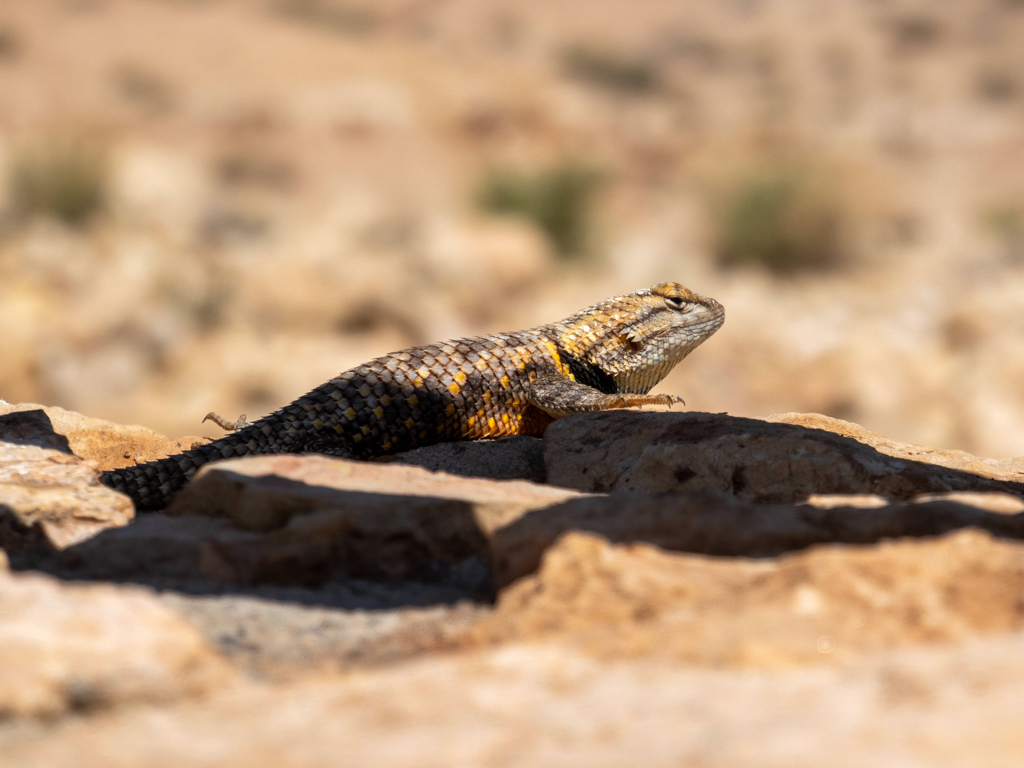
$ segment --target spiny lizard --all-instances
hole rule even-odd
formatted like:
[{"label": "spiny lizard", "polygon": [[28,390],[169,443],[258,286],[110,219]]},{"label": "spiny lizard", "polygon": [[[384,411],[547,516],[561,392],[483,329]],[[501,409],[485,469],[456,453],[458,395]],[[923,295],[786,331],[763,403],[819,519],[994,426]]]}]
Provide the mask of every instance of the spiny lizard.
[{"label": "spiny lizard", "polygon": [[251,424],[239,420],[232,434],[166,459],[103,473],[101,482],[130,496],[140,510],[161,508],[207,462],[242,456],[273,453],[320,453],[344,458],[367,459],[439,442],[516,435],[540,435],[551,420],[573,413],[656,404],[673,405],[680,397],[646,394],[679,362],[724,323],[724,309],[717,301],[697,295],[678,283],[662,283],[649,289],[605,300],[563,320],[527,330],[445,342],[392,353],[346,371],[283,408]]}]

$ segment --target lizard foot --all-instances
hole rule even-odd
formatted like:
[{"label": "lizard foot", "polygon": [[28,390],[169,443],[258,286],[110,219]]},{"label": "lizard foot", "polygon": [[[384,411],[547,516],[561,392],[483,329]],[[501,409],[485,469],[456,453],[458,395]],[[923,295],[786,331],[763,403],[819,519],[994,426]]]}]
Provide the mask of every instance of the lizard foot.
[{"label": "lizard foot", "polygon": [[652,405],[664,405],[670,408],[677,403],[681,404],[685,406],[685,402],[682,397],[671,395],[642,395],[627,394],[618,396],[622,404],[617,407],[630,407]]},{"label": "lizard foot", "polygon": [[249,425],[244,414],[239,417],[236,422],[231,422],[214,412],[210,412],[204,417],[203,422],[204,424],[208,419],[227,431],[236,431],[244,428]]}]

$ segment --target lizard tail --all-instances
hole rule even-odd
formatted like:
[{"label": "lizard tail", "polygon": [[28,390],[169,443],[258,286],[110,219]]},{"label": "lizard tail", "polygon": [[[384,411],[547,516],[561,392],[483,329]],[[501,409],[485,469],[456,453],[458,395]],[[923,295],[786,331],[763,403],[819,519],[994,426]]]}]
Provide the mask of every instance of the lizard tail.
[{"label": "lizard tail", "polygon": [[268,441],[263,431],[256,429],[257,425],[251,425],[230,435],[207,444],[197,446],[185,452],[163,459],[104,472],[100,479],[101,483],[129,496],[133,501],[137,510],[154,510],[164,508],[176,492],[183,488],[202,466],[210,462],[247,455],[285,452],[289,449],[279,441],[273,442]]},{"label": "lizard tail", "polygon": [[173,494],[184,487],[201,466],[222,457],[220,451],[215,448],[215,442],[164,459],[104,472],[100,479],[103,484],[130,497],[138,510],[153,510],[165,507]]}]

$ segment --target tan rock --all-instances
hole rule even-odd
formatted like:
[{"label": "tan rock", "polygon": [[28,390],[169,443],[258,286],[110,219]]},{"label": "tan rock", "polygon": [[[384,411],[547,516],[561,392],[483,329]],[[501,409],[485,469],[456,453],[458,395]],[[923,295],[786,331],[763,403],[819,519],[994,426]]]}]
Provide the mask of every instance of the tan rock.
[{"label": "tan rock", "polygon": [[972,635],[1024,628],[1024,543],[997,540],[988,534],[968,529],[933,541],[902,540],[869,547],[823,546],[774,560],[740,561],[668,553],[645,544],[616,546],[593,534],[569,533],[545,554],[540,572],[515,584],[501,595],[496,613],[469,630],[468,638],[493,642],[558,636],[574,646],[605,657],[665,655],[687,663],[768,667],[825,660],[848,660],[853,652],[926,642],[961,640]]},{"label": "tan rock", "polygon": [[186,768],[224,765],[268,768],[281,766],[427,768],[457,765],[510,768],[727,766],[731,768],[855,768],[903,765],[943,768],[1016,766],[1021,753],[1020,708],[1024,686],[1024,634],[955,646],[906,649],[874,655],[854,665],[779,670],[701,669],[642,658],[610,662],[580,653],[569,645],[514,645],[478,653],[441,656],[342,676],[327,675],[283,686],[236,685],[208,699],[160,708],[136,706],[98,718],[70,718],[49,728],[12,730],[3,735],[0,765],[21,768],[129,768],[170,765]]},{"label": "tan rock", "polygon": [[199,515],[228,517],[240,530],[222,533],[205,544],[201,567],[208,578],[235,583],[283,582],[290,583],[319,583],[331,573],[388,578],[419,576],[440,564],[444,569],[471,559],[479,564],[470,570],[486,569],[488,540],[495,530],[529,511],[549,507],[580,494],[521,481],[492,481],[432,473],[417,467],[337,460],[321,456],[277,455],[224,461],[204,467],[166,511],[172,516]]},{"label": "tan rock", "polygon": [[866,429],[855,423],[814,413],[785,413],[771,415],[765,418],[768,423],[787,424],[821,430],[854,439],[877,450],[881,453],[899,459],[907,459],[964,471],[988,478],[1017,480],[1024,477],[1024,459],[1012,459],[996,460],[981,458],[959,450],[940,450],[898,442]]},{"label": "tan rock", "polygon": [[233,679],[229,667],[206,646],[199,633],[142,589],[101,586],[66,586],[44,576],[0,575],[0,716],[53,716],[71,710],[143,700],[164,702],[210,691]]},{"label": "tan rock", "polygon": [[936,451],[886,440],[853,424],[815,415],[788,414],[761,420],[702,413],[644,413],[625,411],[571,416],[554,422],[544,435],[544,454],[548,483],[590,492],[631,491],[658,493],[677,491],[721,491],[764,502],[798,502],[816,494],[875,494],[890,499],[909,499],[921,494],[959,491],[1024,493],[1024,463],[987,461],[956,451]]},{"label": "tan rock", "polygon": [[129,498],[100,484],[95,466],[71,454],[67,447],[68,440],[50,430],[48,417],[40,410],[0,415],[0,547],[7,548],[42,546],[61,549],[82,541],[107,528],[126,525],[134,515],[134,508]]},{"label": "tan rock", "polygon": [[[876,494],[813,494],[808,496],[804,503],[815,507],[827,509],[839,507],[854,507],[867,509],[883,507],[887,506],[888,502],[885,498]],[[945,494],[922,495],[916,500],[937,500],[948,495]]]},{"label": "tan rock", "polygon": [[993,512],[1009,515],[1016,515],[1024,511],[1024,500],[1019,496],[998,492],[970,492],[966,491],[940,494],[926,494],[916,497],[913,501],[921,503],[936,501],[944,501],[963,504]]},{"label": "tan rock", "polygon": [[[58,407],[33,404],[7,404],[0,401],[0,415],[38,410],[42,410],[50,420],[54,433],[66,437],[66,444],[74,455],[95,462],[100,469],[104,471],[159,459],[190,449],[195,442],[206,442],[207,438],[195,437],[169,438],[145,427],[134,425],[123,425],[90,417]],[[0,430],[0,440],[6,439]]]},{"label": "tan rock", "polygon": [[982,528],[1000,536],[1024,538],[1024,515],[1009,515],[1001,510],[994,512],[958,501],[942,500],[878,505],[861,503],[857,497],[843,497],[848,505],[764,505],[730,495],[713,493],[649,495],[622,493],[608,496],[574,499],[556,506],[528,513],[496,531],[491,540],[495,587],[500,588],[536,570],[545,551],[563,534],[570,531],[590,531],[618,543],[645,542],[668,550],[725,556],[766,557],[825,543],[870,544],[886,538],[941,535],[964,527]]}]

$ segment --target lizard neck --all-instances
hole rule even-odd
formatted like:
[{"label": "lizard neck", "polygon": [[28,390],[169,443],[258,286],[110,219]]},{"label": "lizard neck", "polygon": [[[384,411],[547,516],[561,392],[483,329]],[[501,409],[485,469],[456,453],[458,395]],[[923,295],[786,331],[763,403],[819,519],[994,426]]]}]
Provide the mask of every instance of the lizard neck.
[{"label": "lizard neck", "polygon": [[578,382],[594,388],[605,394],[619,394],[619,389],[613,377],[599,367],[575,356],[558,343],[558,350],[560,359],[567,366],[574,379]]}]

